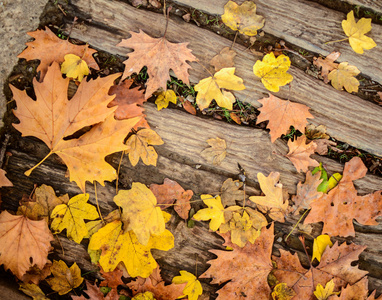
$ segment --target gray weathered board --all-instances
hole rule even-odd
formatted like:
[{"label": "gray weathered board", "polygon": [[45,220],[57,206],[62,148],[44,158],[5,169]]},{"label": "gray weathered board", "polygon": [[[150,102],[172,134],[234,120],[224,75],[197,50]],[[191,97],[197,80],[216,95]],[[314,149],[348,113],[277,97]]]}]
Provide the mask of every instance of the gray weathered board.
[{"label": "gray weathered board", "polygon": [[[147,119],[152,128],[161,136],[165,143],[155,147],[159,155],[157,166],[146,166],[140,163],[134,168],[130,165],[126,156],[122,160],[120,175],[120,188],[128,188],[132,182],[137,181],[147,184],[163,182],[165,177],[178,181],[184,188],[193,190],[195,194],[209,193],[217,194],[224,179],[236,176],[238,161],[248,173],[248,193],[258,194],[257,173],[261,172],[267,175],[272,171],[280,171],[282,183],[289,193],[295,193],[297,183],[305,178],[303,174],[297,173],[290,161],[283,156],[287,151],[287,145],[279,139],[272,145],[267,131],[229,124],[215,120],[198,118],[183,111],[166,109],[158,112],[153,104],[145,104]],[[312,121],[316,124],[326,124],[332,136],[373,153],[382,154],[381,132],[382,128],[381,107],[344,92],[339,92],[293,67],[291,71],[295,78],[292,87],[291,100],[309,105],[315,117]],[[93,47],[115,54],[125,55],[128,51],[114,46],[123,38],[129,37],[128,31],[142,29],[148,34],[157,37],[163,33],[165,22],[162,15],[135,9],[123,2],[94,0],[72,0],[71,5],[76,9],[78,17],[92,20],[86,28],[73,29],[72,36],[89,43]],[[66,168],[56,156],[50,157],[27,178],[23,172],[39,162],[49,151],[45,145],[33,138],[21,138],[8,149],[12,154],[5,169],[16,187],[4,189],[2,209],[15,210],[23,193],[30,194],[34,184],[50,184],[59,194],[68,193],[72,196],[81,191],[66,176]],[[154,256],[160,264],[165,279],[169,280],[182,269],[194,272],[196,253],[198,264],[198,276],[209,267],[207,261],[214,258],[208,249],[222,249],[222,240],[216,234],[209,232],[207,223],[197,222],[192,230],[174,214],[169,226],[175,237],[175,247],[168,252],[154,251]],[[172,42],[189,42],[194,54],[206,67],[211,58],[225,46],[230,46],[231,42],[211,32],[181,21],[170,19],[167,37]],[[376,289],[382,293],[382,254],[380,250],[382,239],[382,226],[363,226],[356,224],[356,238],[347,240],[369,247],[361,254],[360,267],[370,272],[369,289]],[[248,90],[235,94],[242,100],[260,106],[256,100],[262,98],[267,91],[252,73],[252,67],[257,58],[238,44],[235,48],[239,53],[236,62],[238,75],[244,78]],[[80,246],[60,235],[54,245],[60,257],[70,263],[76,261],[85,272],[97,269],[89,261],[84,241]],[[225,138],[227,145],[227,157],[220,166],[214,166],[201,159],[200,152],[207,146],[206,139],[215,137]],[[290,231],[297,219],[288,219],[285,224],[277,223],[274,231],[278,238],[273,251],[287,246],[297,252],[304,263],[309,265],[295,233],[287,244],[282,240]],[[97,193],[102,213],[106,214],[116,207],[112,200],[115,193],[115,183],[106,183],[105,187],[97,186]],[[355,183],[360,195],[381,189],[381,178],[369,174]],[[316,160],[323,162],[330,172],[342,171],[343,166],[332,160],[315,155]],[[208,75],[199,64],[194,63],[191,72],[191,81],[196,82]],[[89,183],[86,190],[90,195],[90,202],[95,204],[94,187]],[[108,158],[115,168],[119,164],[120,154],[115,154]],[[202,287],[210,294],[218,287],[209,285],[205,280]],[[318,223],[314,228],[313,236],[319,234],[321,228]],[[286,98],[289,90],[284,88],[278,95]]]}]

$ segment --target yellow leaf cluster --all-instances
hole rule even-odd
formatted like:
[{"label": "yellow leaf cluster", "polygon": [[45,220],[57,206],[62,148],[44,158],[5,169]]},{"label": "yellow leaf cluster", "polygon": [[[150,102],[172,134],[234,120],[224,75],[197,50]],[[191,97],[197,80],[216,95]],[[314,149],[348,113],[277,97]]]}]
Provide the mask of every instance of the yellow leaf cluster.
[{"label": "yellow leaf cluster", "polygon": [[155,103],[157,106],[158,111],[162,109],[163,108],[167,108],[170,102],[174,103],[175,105],[177,102],[177,98],[175,92],[172,90],[166,90],[168,91],[163,91],[158,95],[156,100]]},{"label": "yellow leaf cluster", "polygon": [[72,78],[79,81],[80,82],[82,81],[83,77],[89,74],[89,68],[86,62],[87,61],[82,60],[79,56],[72,54],[68,54],[64,56],[64,61],[61,66],[61,72],[67,76],[68,78]]}]

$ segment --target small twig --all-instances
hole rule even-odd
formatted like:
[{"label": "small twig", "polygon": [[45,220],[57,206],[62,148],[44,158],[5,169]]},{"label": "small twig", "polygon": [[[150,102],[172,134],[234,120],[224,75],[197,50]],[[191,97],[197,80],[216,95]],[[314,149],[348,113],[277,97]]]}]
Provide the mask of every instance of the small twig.
[{"label": "small twig", "polygon": [[303,214],[295,225],[285,239],[286,242],[289,237],[293,232],[302,219],[305,215],[310,209],[307,210],[303,213],[305,214]]},{"label": "small twig", "polygon": [[332,41],[325,42],[324,44],[328,44],[333,43],[345,41],[349,39],[350,38],[345,38],[343,39]]},{"label": "small twig", "polygon": [[76,16],[75,16],[73,20],[73,22],[70,29],[67,40],[69,40],[72,30],[75,24],[78,19]]},{"label": "small twig", "polygon": [[172,8],[171,6],[169,7],[168,7],[167,11],[167,15],[165,16],[166,18],[166,22],[165,31],[163,37],[164,38],[166,37],[167,29],[168,29],[169,19],[169,14]]},{"label": "small twig", "polygon": [[120,171],[122,160],[124,155],[124,151],[122,151],[121,157],[119,163],[117,171],[116,187],[116,194],[118,194],[118,190],[119,178]]},{"label": "small twig", "polygon": [[6,150],[6,148],[8,144],[10,138],[10,134],[5,134],[5,137],[0,150],[0,167],[4,166],[3,165],[4,158]]},{"label": "small twig", "polygon": [[230,48],[232,50],[235,44],[237,36],[238,36],[238,32],[237,30],[232,44]]}]

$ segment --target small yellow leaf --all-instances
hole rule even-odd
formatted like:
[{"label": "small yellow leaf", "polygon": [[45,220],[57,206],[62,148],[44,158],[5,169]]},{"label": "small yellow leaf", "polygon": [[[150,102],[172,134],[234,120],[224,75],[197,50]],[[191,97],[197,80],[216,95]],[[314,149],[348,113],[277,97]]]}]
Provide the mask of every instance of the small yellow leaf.
[{"label": "small yellow leaf", "polygon": [[81,82],[84,76],[89,74],[89,68],[86,62],[79,57],[79,56],[72,54],[68,54],[64,56],[64,61],[61,66],[61,72],[70,78],[76,79],[80,82]]},{"label": "small yellow leaf", "polygon": [[333,174],[329,179],[328,182],[328,190],[329,190],[333,189],[336,185],[337,186],[339,182],[342,178],[343,177],[342,174],[338,173]]},{"label": "small yellow leaf", "polygon": [[53,290],[59,293],[59,295],[63,295],[67,293],[73,289],[81,285],[83,279],[81,276],[81,271],[75,262],[69,269],[65,262],[61,260],[59,261],[54,260],[53,264],[51,268],[51,271],[54,277],[46,280]]},{"label": "small yellow leaf", "polygon": [[39,287],[38,285],[31,283],[33,284],[25,283],[21,283],[19,289],[27,295],[33,298],[33,300],[48,300],[50,299],[46,297],[44,293]]},{"label": "small yellow leaf", "polygon": [[186,295],[187,295],[189,300],[197,300],[200,294],[201,295],[203,291],[200,281],[192,274],[186,271],[182,270],[180,272],[181,276],[177,276],[172,279],[172,283],[178,284],[187,283],[183,291],[184,296],[178,298],[182,298]]},{"label": "small yellow leaf", "polygon": [[214,139],[208,139],[207,142],[210,146],[210,147],[205,149],[201,152],[201,156],[209,162],[215,165],[220,165],[226,156],[227,152],[226,151],[226,143],[224,139],[216,138]]},{"label": "small yellow leaf", "polygon": [[258,60],[253,67],[253,71],[256,76],[260,77],[263,84],[267,89],[273,92],[279,92],[279,87],[285,85],[293,80],[293,76],[287,72],[291,64],[289,57],[282,54],[275,58],[274,53],[272,52],[269,54],[265,55],[262,61]]},{"label": "small yellow leaf", "polygon": [[193,219],[200,221],[201,220],[205,221],[207,220],[211,220],[209,226],[212,231],[214,231],[218,230],[218,229],[222,223],[225,223],[224,212],[224,208],[221,202],[221,200],[220,196],[212,197],[214,196],[208,195],[201,195],[201,198],[203,201],[208,207],[209,208],[201,209],[193,216]]},{"label": "small yellow leaf", "polygon": [[338,90],[342,90],[345,88],[346,91],[350,93],[354,92],[358,92],[359,81],[355,78],[360,72],[357,67],[350,65],[348,65],[348,62],[343,62],[339,64],[338,69],[334,69],[329,73],[328,78],[330,80],[333,87]]},{"label": "small yellow leaf", "polygon": [[320,262],[322,254],[323,254],[327,246],[333,246],[333,244],[331,241],[329,236],[327,235],[321,235],[314,239],[313,248],[312,262],[315,258]]},{"label": "small yellow leaf", "polygon": [[363,54],[364,49],[368,50],[376,47],[376,44],[372,38],[365,36],[365,34],[371,30],[371,18],[362,18],[357,22],[355,22],[354,13],[353,11],[350,11],[347,16],[347,20],[342,20],[342,27],[345,33],[349,38],[350,45],[355,52],[359,54]]},{"label": "small yellow leaf", "polygon": [[70,238],[77,243],[80,243],[84,237],[88,234],[88,230],[84,221],[84,219],[93,220],[99,217],[98,213],[95,207],[87,203],[89,198],[89,194],[81,194],[74,197],[69,200],[68,204],[64,204],[58,205],[53,209],[51,216],[53,220],[51,225],[51,229],[55,231],[55,233],[61,232],[62,230],[67,229],[67,237]]},{"label": "small yellow leaf", "polygon": [[169,104],[169,102],[171,102],[175,104],[177,103],[177,98],[175,92],[172,90],[166,90],[168,91],[163,91],[158,95],[156,100],[155,103],[157,106],[158,111],[162,109],[163,108],[167,108]]},{"label": "small yellow leaf", "polygon": [[272,299],[275,300],[291,300],[296,294],[292,288],[288,287],[289,286],[285,283],[280,283],[275,286],[273,291],[272,294]]},{"label": "small yellow leaf", "polygon": [[256,15],[256,5],[251,1],[246,1],[240,6],[232,1],[228,1],[224,8],[224,13],[222,16],[222,21],[229,27],[233,30],[237,30],[241,33],[250,36],[254,36],[257,34],[257,30],[263,28],[265,20],[263,16]]},{"label": "small yellow leaf", "polygon": [[333,292],[335,285],[333,279],[326,283],[325,288],[320,284],[319,283],[316,287],[316,291],[315,289],[314,294],[318,300],[326,300],[332,295],[337,295],[340,293],[338,292]]},{"label": "small yellow leaf", "polygon": [[147,291],[143,293],[140,293],[134,296],[131,300],[155,300],[154,295],[154,294],[148,291]]},{"label": "small yellow leaf", "polygon": [[153,146],[149,145],[161,145],[164,143],[160,136],[156,132],[151,129],[140,129],[137,133],[133,135],[127,140],[126,144],[129,148],[124,152],[129,154],[129,159],[133,167],[138,163],[140,157],[145,165],[152,165],[156,166],[158,156]]},{"label": "small yellow leaf", "polygon": [[223,94],[220,89],[221,88],[232,90],[241,90],[245,89],[242,79],[234,74],[236,68],[232,67],[233,68],[224,68],[217,72],[215,74],[213,77],[209,77],[201,80],[194,88],[198,93],[196,99],[196,101],[201,111],[209,106],[212,100],[215,100],[217,104],[221,107],[226,108],[232,110],[232,98],[229,96]]}]

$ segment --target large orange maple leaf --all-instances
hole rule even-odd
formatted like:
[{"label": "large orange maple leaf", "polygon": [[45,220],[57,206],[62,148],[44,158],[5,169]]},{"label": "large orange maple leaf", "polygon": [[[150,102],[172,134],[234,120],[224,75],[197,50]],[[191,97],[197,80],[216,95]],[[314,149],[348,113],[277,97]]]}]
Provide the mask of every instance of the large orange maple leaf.
[{"label": "large orange maple leaf", "polygon": [[363,196],[358,196],[357,191],[354,186],[353,181],[365,176],[367,169],[359,157],[355,157],[345,164],[343,176],[341,180],[336,187],[332,189],[329,193],[324,195],[316,201],[310,202],[311,210],[303,224],[318,222],[324,222],[322,234],[327,234],[331,236],[355,236],[353,223],[353,219],[364,225],[378,225],[376,218],[382,215],[382,190]]},{"label": "large orange maple leaf", "polygon": [[[118,121],[114,120],[114,112],[116,108],[108,108],[107,106],[114,97],[108,95],[109,88],[120,74],[114,74],[106,77],[88,81],[82,81],[76,93],[70,101],[68,101],[67,94],[69,79],[63,79],[58,63],[54,63],[48,69],[44,81],[40,84],[35,78],[33,82],[37,100],[32,100],[25,92],[10,86],[18,108],[14,112],[15,116],[20,120],[20,124],[12,124],[15,128],[21,132],[23,136],[33,136],[43,141],[51,150],[44,160],[53,153],[58,154],[68,167],[71,181],[75,181],[83,192],[87,181],[93,182],[95,180],[103,184],[105,180],[110,181],[117,178],[115,169],[104,160],[105,156],[128,148],[123,142],[130,129],[139,121],[140,117],[133,118],[128,120]],[[93,125],[92,129],[77,139],[63,140],[81,129]],[[25,173],[27,175],[42,162]]]},{"label": "large orange maple leaf", "polygon": [[147,99],[159,88],[166,90],[168,80],[170,80],[169,71],[172,70],[178,78],[188,85],[189,83],[189,78],[188,69],[192,67],[185,61],[196,61],[196,58],[187,47],[188,43],[179,43],[177,44],[169,42],[165,37],[159,38],[153,38],[140,30],[140,33],[130,32],[131,36],[129,39],[123,39],[117,46],[134,49],[134,52],[128,54],[129,59],[124,62],[125,66],[125,70],[121,80],[124,80],[125,78],[133,73],[139,73],[142,68],[146,65],[149,78],[147,81],[147,87],[145,97]]},{"label": "large orange maple leaf", "polygon": [[220,284],[228,282],[225,286],[216,292],[220,295],[216,299],[268,299],[271,291],[267,281],[268,275],[272,269],[271,255],[274,236],[273,232],[274,226],[272,222],[271,228],[267,229],[263,227],[260,235],[253,244],[248,243],[242,248],[234,244],[230,240],[230,233],[222,234],[226,242],[224,245],[233,248],[234,251],[208,250],[218,256],[218,258],[208,262],[211,266],[207,271],[200,276],[200,278],[213,278],[211,284]]}]

